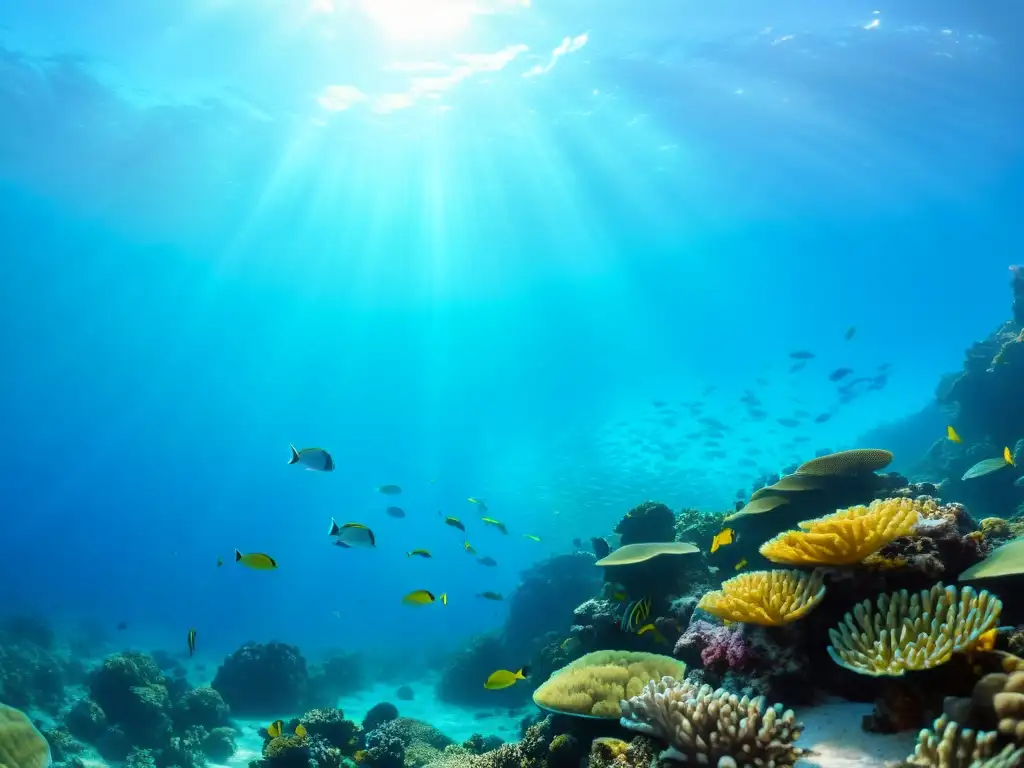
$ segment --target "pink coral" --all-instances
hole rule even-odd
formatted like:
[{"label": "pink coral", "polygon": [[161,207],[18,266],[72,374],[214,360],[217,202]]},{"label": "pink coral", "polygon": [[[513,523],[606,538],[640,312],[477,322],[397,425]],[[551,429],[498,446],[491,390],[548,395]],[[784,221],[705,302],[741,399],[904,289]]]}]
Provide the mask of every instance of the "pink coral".
[{"label": "pink coral", "polygon": [[753,660],[754,654],[743,635],[741,628],[737,626],[722,626],[703,620],[696,620],[678,640],[674,653],[679,654],[682,648],[700,647],[701,661],[705,668],[716,668],[737,671],[745,669]]}]

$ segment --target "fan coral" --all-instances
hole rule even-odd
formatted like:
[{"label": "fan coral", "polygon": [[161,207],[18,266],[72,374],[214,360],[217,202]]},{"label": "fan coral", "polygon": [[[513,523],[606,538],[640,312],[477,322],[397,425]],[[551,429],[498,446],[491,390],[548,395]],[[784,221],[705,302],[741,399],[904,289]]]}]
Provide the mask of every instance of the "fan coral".
[{"label": "fan coral", "polygon": [[801,531],[786,531],[760,546],[760,553],[772,562],[794,565],[851,565],[859,562],[893,540],[912,533],[927,502],[902,498],[873,501],[869,506],[850,507],[821,518],[800,523]]},{"label": "fan coral", "polygon": [[266,644],[247,643],[227,657],[219,668],[211,685],[218,691],[236,716],[276,715],[281,712],[302,710],[308,698],[308,675],[306,661],[297,647],[283,643],[274,642]]},{"label": "fan coral", "polygon": [[0,704],[0,765],[10,768],[47,768],[51,760],[50,750],[47,742],[25,714],[19,710]]},{"label": "fan coral", "polygon": [[533,699],[538,706],[549,711],[586,717],[614,719],[619,716],[619,700],[639,694],[646,683],[667,674],[680,676],[685,673],[685,664],[674,659],[656,654],[615,651],[600,651],[586,655],[553,673],[550,678],[535,691]]},{"label": "fan coral", "polygon": [[707,593],[700,600],[697,607],[717,617],[731,621],[775,626],[795,621],[803,617],[819,604],[826,593],[820,573],[807,574],[797,571],[785,570],[781,571],[758,571],[740,574],[725,581],[721,586],[721,590]]},{"label": "fan coral", "polygon": [[763,698],[738,697],[725,691],[667,677],[648,683],[640,694],[621,702],[622,717],[620,722],[625,727],[666,741],[671,745],[660,758],[713,766],[792,766],[803,752],[792,743],[800,737],[803,728],[791,710],[784,710],[780,704],[767,708]]},{"label": "fan coral", "polygon": [[831,643],[827,650],[837,664],[860,674],[872,676],[901,676],[907,671],[933,668],[948,661],[953,652],[969,650],[982,633],[997,626],[1002,603],[986,591],[977,592],[969,586],[959,590],[939,584],[911,596],[905,589],[891,595],[883,594],[877,598],[877,612],[869,599],[854,606],[853,615],[847,613],[837,629],[828,630]]}]

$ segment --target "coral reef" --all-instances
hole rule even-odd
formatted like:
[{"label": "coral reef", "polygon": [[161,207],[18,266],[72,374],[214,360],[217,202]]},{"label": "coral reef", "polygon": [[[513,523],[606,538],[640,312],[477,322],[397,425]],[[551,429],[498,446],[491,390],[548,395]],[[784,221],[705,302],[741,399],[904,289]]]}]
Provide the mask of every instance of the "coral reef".
[{"label": "coral reef", "polygon": [[45,739],[24,713],[17,709],[8,706],[0,705],[0,764],[6,768],[48,768],[51,760],[50,749]]},{"label": "coral reef", "polygon": [[378,729],[381,725],[399,718],[399,713],[396,706],[388,702],[380,702],[369,709],[362,722],[362,729],[368,732]]},{"label": "coral reef", "polygon": [[218,669],[212,684],[236,716],[275,716],[279,713],[300,710],[307,704],[309,696],[309,681],[306,661],[297,647],[283,643],[272,642],[267,644],[247,643],[227,657]]},{"label": "coral reef", "polygon": [[615,527],[614,532],[620,535],[620,545],[624,546],[637,543],[670,542],[676,539],[676,517],[667,506],[659,502],[646,501],[629,510]]},{"label": "coral reef", "polygon": [[321,662],[310,667],[308,674],[308,702],[323,706],[332,706],[340,696],[352,694],[366,687],[371,682],[365,671],[366,667],[365,659],[359,654],[350,652],[336,651],[331,653]]},{"label": "coral reef", "polygon": [[825,593],[822,575],[818,572],[807,574],[791,570],[779,571],[755,571],[738,575],[724,582],[720,591],[707,592],[698,603],[698,608],[725,620],[775,626],[789,623],[804,617],[820,603]]},{"label": "coral reef", "polygon": [[55,715],[64,704],[67,686],[78,681],[72,663],[56,651],[53,630],[43,618],[32,615],[16,615],[5,619],[0,628],[0,700],[13,707],[37,708]]},{"label": "coral reef", "polygon": [[640,693],[621,703],[623,726],[668,743],[670,747],[659,757],[704,765],[753,765],[792,766],[803,752],[793,744],[803,731],[792,710],[784,710],[780,704],[767,708],[763,698],[738,697],[725,691],[665,677],[658,681],[650,681]]}]

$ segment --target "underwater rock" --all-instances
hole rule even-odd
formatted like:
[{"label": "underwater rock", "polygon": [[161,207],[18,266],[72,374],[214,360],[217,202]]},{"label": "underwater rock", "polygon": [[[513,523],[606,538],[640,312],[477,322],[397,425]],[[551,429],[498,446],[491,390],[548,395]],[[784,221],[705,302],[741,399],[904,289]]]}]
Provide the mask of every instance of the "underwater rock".
[{"label": "underwater rock", "polygon": [[45,729],[40,732],[50,746],[51,758],[54,763],[62,763],[83,751],[86,747],[74,737],[66,727],[61,726],[53,729]]},{"label": "underwater rock", "polygon": [[646,501],[629,510],[613,530],[620,535],[620,546],[639,543],[668,542],[675,540],[676,519],[670,508],[660,502]]},{"label": "underwater rock", "polygon": [[395,695],[398,700],[409,701],[414,699],[414,691],[409,685],[402,685],[396,690]]},{"label": "underwater rock", "polygon": [[64,723],[70,733],[77,738],[93,744],[104,732],[108,726],[108,720],[102,708],[88,697],[77,701],[64,717]]},{"label": "underwater rock", "polygon": [[201,742],[201,750],[208,760],[222,764],[227,762],[234,754],[237,749],[236,738],[238,733],[231,727],[216,727],[204,735]]},{"label": "underwater rock", "polygon": [[339,697],[352,694],[365,688],[370,681],[366,671],[366,662],[362,655],[354,652],[334,652],[320,663],[312,666],[309,671],[309,701],[319,706],[329,706],[334,704]]},{"label": "underwater rock", "polygon": [[266,716],[275,717],[282,712],[302,710],[307,703],[310,691],[306,661],[296,646],[272,641],[265,644],[247,643],[227,657],[218,669],[212,685],[221,695],[235,716]]},{"label": "underwater rock", "polygon": [[218,691],[209,687],[201,687],[186,691],[175,703],[172,714],[172,718],[176,726],[183,729],[192,726],[200,726],[207,729],[213,729],[229,725],[230,710]]},{"label": "underwater rock", "polygon": [[389,722],[398,718],[399,714],[397,707],[389,702],[382,702],[373,706],[366,714],[362,722],[362,729],[367,732],[375,730],[385,723]]}]

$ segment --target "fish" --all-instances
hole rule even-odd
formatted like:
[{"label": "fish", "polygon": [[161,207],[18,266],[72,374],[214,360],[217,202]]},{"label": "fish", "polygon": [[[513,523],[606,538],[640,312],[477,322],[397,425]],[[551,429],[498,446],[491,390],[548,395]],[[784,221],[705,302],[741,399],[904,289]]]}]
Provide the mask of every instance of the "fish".
[{"label": "fish", "polygon": [[497,562],[492,558],[487,556],[476,559],[481,564],[487,566],[496,566]]},{"label": "fish", "polygon": [[283,732],[283,728],[284,724],[282,720],[276,720],[266,728],[267,733],[272,739],[280,737]]},{"label": "fish", "polygon": [[498,670],[492,673],[484,683],[484,688],[490,690],[498,690],[507,688],[513,685],[519,680],[525,680],[529,672],[528,667],[524,667],[515,672],[506,670]]},{"label": "fish", "polygon": [[710,553],[714,553],[723,546],[731,544],[735,541],[735,531],[730,528],[724,528],[714,536],[710,549]]},{"label": "fish", "polygon": [[659,643],[666,643],[666,639],[653,623],[646,624],[637,631],[637,635],[642,635],[650,631],[655,641]]},{"label": "fish", "polygon": [[610,546],[606,539],[599,537],[591,537],[591,545],[595,556],[599,559],[606,557],[610,554]]},{"label": "fish", "polygon": [[961,443],[961,438],[953,426],[947,426],[947,439],[955,443]]},{"label": "fish", "polygon": [[339,526],[332,517],[329,535],[335,538],[336,543],[349,548],[356,547],[375,547],[375,537],[371,529],[365,525],[353,521]]},{"label": "fish", "polygon": [[789,428],[794,428],[798,426],[800,422],[796,419],[785,417],[776,419],[777,422],[782,426]]},{"label": "fish", "polygon": [[742,570],[748,563],[747,559],[743,557],[734,567],[735,570],[738,571]]},{"label": "fish", "polygon": [[486,592],[478,593],[476,596],[481,598],[498,601],[501,601],[505,598],[499,593],[491,591],[484,591]]},{"label": "fish", "polygon": [[237,548],[234,552],[235,556],[235,561],[247,567],[258,570],[272,570],[277,568],[278,564],[273,558],[266,554],[262,553],[249,553],[243,555]]},{"label": "fish", "polygon": [[646,597],[641,600],[633,601],[627,604],[627,605],[620,623],[620,629],[623,631],[631,631],[638,626],[650,615],[651,607],[651,601],[649,597]]},{"label": "fish", "polygon": [[470,497],[466,500],[470,503],[478,505],[482,511],[487,512],[488,508],[486,504],[483,500],[477,499],[473,497]]},{"label": "fish", "polygon": [[385,513],[389,516],[395,518],[406,518],[406,513],[401,508],[394,506],[390,506],[386,508]]},{"label": "fish", "polygon": [[973,651],[990,651],[994,649],[998,638],[999,628],[993,628],[978,636],[978,637],[970,648]]},{"label": "fish", "polygon": [[508,531],[503,523],[497,520],[487,517],[482,517],[481,521],[496,528],[502,532],[502,533],[507,535]]},{"label": "fish", "polygon": [[408,557],[417,556],[429,559],[432,557],[431,553],[425,549],[415,549],[406,553]]},{"label": "fish", "polygon": [[467,541],[464,542],[464,551],[469,554],[475,554],[476,552],[475,548]]},{"label": "fish", "polygon": [[798,372],[804,369],[807,363],[805,359],[792,364],[788,370],[790,374]]},{"label": "fish", "polygon": [[116,630],[121,631],[125,631],[128,627],[128,623],[124,621],[120,621],[116,626]]},{"label": "fish", "polygon": [[461,521],[454,517],[446,516],[444,520],[445,524],[456,528],[461,531],[465,532],[465,526]]},{"label": "fish", "polygon": [[189,651],[189,656],[190,658],[194,655],[196,647],[196,640],[197,634],[195,628],[190,628],[187,635],[187,643]]},{"label": "fish", "polygon": [[[1007,461],[1008,448],[1005,448],[1003,456],[981,460],[975,464],[965,472],[961,479],[967,480],[985,476],[1009,466],[1013,466],[1012,461]],[[1011,460],[1013,456],[1008,456]]]},{"label": "fish", "polygon": [[386,495],[399,495],[403,492],[400,486],[392,484],[385,484],[377,487],[377,492]]},{"label": "fish", "polygon": [[790,353],[789,354],[790,359],[804,361],[812,359],[815,357],[815,354],[809,351],[803,350],[798,350]]},{"label": "fish", "polygon": [[824,423],[830,419],[833,414],[827,412],[818,415],[814,418],[814,422],[819,424]]},{"label": "fish", "polygon": [[852,339],[856,333],[857,327],[855,326],[850,326],[846,331],[844,335],[844,340],[848,341]]},{"label": "fish", "polygon": [[[403,599],[403,603],[410,605],[425,605],[434,603],[437,599],[433,593],[427,590],[415,590],[407,594]],[[446,599],[446,594],[441,597]]]},{"label": "fish", "polygon": [[220,567],[223,566],[223,560],[219,555],[216,563],[216,567]]},{"label": "fish", "polygon": [[308,448],[297,450],[294,445],[290,445],[291,456],[288,462],[289,465],[300,463],[308,470],[329,472],[334,470],[335,465],[332,458],[328,452],[321,448]]},{"label": "fish", "polygon": [[1015,461],[1013,456],[1008,446],[1004,447],[1003,458],[1006,463],[1011,466],[1015,466]]},{"label": "fish", "polygon": [[540,542],[542,540],[538,536],[530,534],[522,534],[522,536],[536,542]]},{"label": "fish", "polygon": [[304,725],[300,723],[295,726],[294,734],[301,739],[307,738],[308,732]]},{"label": "fish", "polygon": [[618,602],[625,601],[628,596],[626,592],[621,591],[612,592],[611,599]]},{"label": "fish", "polygon": [[849,368],[837,368],[830,373],[828,377],[829,381],[836,382],[844,378],[853,372],[853,370]]}]

